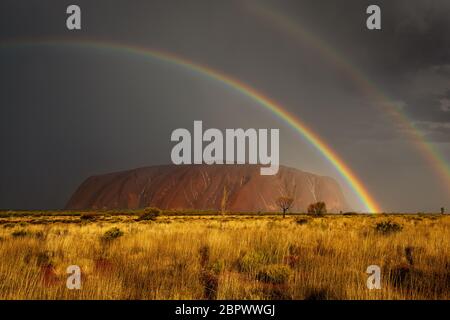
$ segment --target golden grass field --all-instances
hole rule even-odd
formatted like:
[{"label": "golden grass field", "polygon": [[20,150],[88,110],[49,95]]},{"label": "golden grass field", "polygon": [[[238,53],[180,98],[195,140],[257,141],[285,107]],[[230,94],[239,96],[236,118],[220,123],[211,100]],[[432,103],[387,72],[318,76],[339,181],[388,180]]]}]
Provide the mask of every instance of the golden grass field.
[{"label": "golden grass field", "polygon": [[[329,215],[318,217],[303,215],[291,215],[285,218],[275,215],[208,215],[160,216],[154,221],[137,221],[134,215],[106,214],[98,213],[94,216],[85,218],[75,215],[11,213],[0,217],[0,299],[450,299],[450,215]],[[79,265],[82,271],[82,287],[79,291],[66,289],[66,268],[70,265]],[[370,265],[380,265],[382,289],[369,290],[366,286],[368,276],[365,269]],[[392,233],[376,231],[375,225],[390,220],[403,228]],[[118,228],[124,233],[116,232],[105,238],[105,233],[112,228]]]}]

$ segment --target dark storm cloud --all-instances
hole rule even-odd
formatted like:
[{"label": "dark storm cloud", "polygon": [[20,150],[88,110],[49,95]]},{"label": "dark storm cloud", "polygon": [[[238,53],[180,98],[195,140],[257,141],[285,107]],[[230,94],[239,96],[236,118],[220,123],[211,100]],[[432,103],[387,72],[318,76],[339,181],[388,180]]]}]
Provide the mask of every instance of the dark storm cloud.
[{"label": "dark storm cloud", "polygon": [[408,102],[409,110],[414,118],[429,122],[440,124],[450,124],[450,113],[449,106],[450,90],[442,94],[423,94],[418,97],[414,100]]},{"label": "dark storm cloud", "polygon": [[430,141],[441,142],[445,143],[449,142],[450,130],[450,126],[448,123],[440,124],[442,123],[428,122],[419,122],[415,125],[418,127],[422,130],[427,133],[425,138]]},{"label": "dark storm cloud", "polygon": [[[416,70],[410,70],[407,74],[402,76],[403,85],[401,86],[399,98],[403,101],[405,110],[410,117],[417,123],[422,123],[421,127],[428,136],[429,140],[442,142],[450,142],[450,135],[436,135],[434,131],[438,128],[444,128],[450,125],[450,111],[448,107],[449,102],[450,84],[450,64],[444,65],[436,65]],[[423,125],[424,122],[431,125]],[[434,137],[439,137],[437,141]]]},{"label": "dark storm cloud", "polygon": [[450,88],[446,92],[442,93],[425,95],[423,94],[415,101],[408,104],[414,107],[409,110],[415,112],[412,116],[416,119],[421,119],[416,122],[416,126],[422,131],[426,133],[426,140],[444,143],[450,142]]},{"label": "dark storm cloud", "polygon": [[371,63],[375,69],[382,70],[382,74],[377,76],[380,86],[390,93],[392,98],[403,103],[404,111],[416,125],[424,131],[427,139],[440,142],[450,142],[450,136],[448,132],[448,124],[450,124],[450,114],[445,106],[446,101],[450,87],[450,1],[381,1],[380,5],[383,11],[383,26],[386,30],[382,32],[382,38],[376,38],[368,44],[373,54]]},{"label": "dark storm cloud", "polygon": [[392,70],[396,72],[388,77],[393,81],[398,81],[403,88],[394,95],[396,99],[404,102],[405,111],[416,125],[424,132],[428,140],[439,142],[450,142],[450,136],[448,128],[450,121],[450,113],[445,106],[450,88],[450,5],[450,1],[394,1],[395,14],[388,15],[389,19],[387,22],[391,23],[394,31],[392,43],[393,47],[387,49],[387,53],[395,57],[397,67]]},{"label": "dark storm cloud", "polygon": [[402,51],[395,51],[402,53],[404,68],[408,69],[444,65],[450,63],[450,40],[448,32],[450,29],[450,21],[449,17],[450,5],[449,1],[398,1],[394,1],[397,13],[393,22],[395,32],[394,36],[397,43],[397,47]]}]

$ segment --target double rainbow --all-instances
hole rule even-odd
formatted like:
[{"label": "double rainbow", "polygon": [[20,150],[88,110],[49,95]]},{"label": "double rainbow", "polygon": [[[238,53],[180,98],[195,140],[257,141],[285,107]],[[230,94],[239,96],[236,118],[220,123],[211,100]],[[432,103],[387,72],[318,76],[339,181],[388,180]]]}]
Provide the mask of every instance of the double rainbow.
[{"label": "double rainbow", "polygon": [[230,76],[204,65],[199,64],[174,54],[166,51],[108,42],[102,42],[95,40],[87,40],[71,42],[64,40],[36,41],[17,41],[0,44],[0,48],[4,47],[31,46],[68,46],[81,47],[106,50],[146,57],[181,66],[189,70],[221,83],[236,91],[250,98],[280,118],[316,148],[336,169],[357,196],[367,212],[374,213],[381,212],[380,207],[357,176],[344,162],[330,146],[326,144],[324,140],[299,119],[290,113],[278,103],[259,92],[247,84],[240,81]]}]

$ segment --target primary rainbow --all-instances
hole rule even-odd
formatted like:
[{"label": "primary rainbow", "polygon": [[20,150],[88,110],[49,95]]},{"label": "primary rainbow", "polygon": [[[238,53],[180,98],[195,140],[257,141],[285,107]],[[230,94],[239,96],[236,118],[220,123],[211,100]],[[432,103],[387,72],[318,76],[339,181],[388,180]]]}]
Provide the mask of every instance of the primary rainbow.
[{"label": "primary rainbow", "polygon": [[97,40],[87,40],[71,42],[70,41],[58,39],[49,41],[16,41],[0,44],[0,48],[8,46],[30,46],[39,45],[56,46],[60,45],[91,48],[104,49],[148,57],[185,67],[190,70],[220,82],[254,100],[284,121],[310,143],[332,164],[358,197],[367,212],[374,213],[382,212],[380,207],[359,179],[330,146],[329,146],[314,132],[296,117],[290,113],[278,103],[272,100],[248,85],[223,73],[206,66],[195,63],[177,55],[166,51],[141,47],[108,42],[101,42]]},{"label": "primary rainbow", "polygon": [[274,8],[265,6],[260,3],[246,7],[251,12],[281,29],[294,38],[307,44],[316,50],[324,58],[329,61],[336,67],[342,71],[370,97],[374,99],[379,107],[392,117],[395,123],[401,127],[411,138],[422,155],[436,172],[436,176],[447,189],[450,195],[450,165],[436,147],[425,139],[424,135],[419,129],[415,127],[414,123],[405,112],[398,107],[378,88],[376,84],[367,77],[355,66],[348,61],[342,54],[305,28],[297,21],[290,18],[287,14],[283,14],[279,12]]}]

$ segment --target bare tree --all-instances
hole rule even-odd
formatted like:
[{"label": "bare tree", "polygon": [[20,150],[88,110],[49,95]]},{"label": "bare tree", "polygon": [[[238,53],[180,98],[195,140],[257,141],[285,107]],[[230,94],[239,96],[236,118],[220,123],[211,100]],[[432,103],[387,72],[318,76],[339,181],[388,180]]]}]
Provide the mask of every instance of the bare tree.
[{"label": "bare tree", "polygon": [[327,213],[327,210],[325,202],[321,201],[318,202],[314,203],[313,203],[309,205],[307,210],[309,214],[312,214],[319,215]]},{"label": "bare tree", "polygon": [[293,203],[294,199],[291,197],[281,196],[283,197],[279,197],[276,201],[276,204],[282,209],[283,213],[283,218],[285,218],[285,216],[286,212],[290,209]]}]

